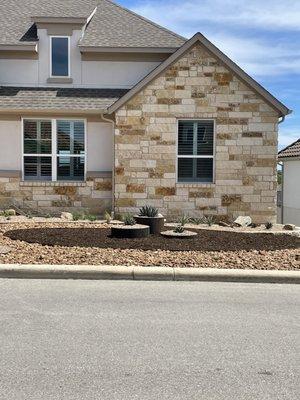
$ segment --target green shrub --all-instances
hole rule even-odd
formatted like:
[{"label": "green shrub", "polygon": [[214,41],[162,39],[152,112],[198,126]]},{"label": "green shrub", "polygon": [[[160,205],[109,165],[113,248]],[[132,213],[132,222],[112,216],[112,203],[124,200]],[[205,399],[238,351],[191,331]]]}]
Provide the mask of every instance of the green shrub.
[{"label": "green shrub", "polygon": [[147,205],[140,208],[139,212],[139,216],[153,217],[157,217],[158,213],[158,209],[152,206]]},{"label": "green shrub", "polygon": [[78,212],[74,212],[73,214],[72,212],[73,218],[73,220],[76,221],[83,219],[84,219],[84,215],[82,213]]},{"label": "green shrub", "polygon": [[131,226],[136,224],[136,222],[134,218],[131,214],[127,213],[129,214],[125,214],[122,219],[123,219],[124,225]]}]

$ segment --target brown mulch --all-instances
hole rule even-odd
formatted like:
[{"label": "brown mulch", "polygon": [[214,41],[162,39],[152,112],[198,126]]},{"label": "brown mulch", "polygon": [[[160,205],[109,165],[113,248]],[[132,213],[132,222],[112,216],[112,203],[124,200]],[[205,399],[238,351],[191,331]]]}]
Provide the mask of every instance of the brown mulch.
[{"label": "brown mulch", "polygon": [[198,231],[198,236],[189,239],[165,238],[160,235],[155,235],[140,239],[114,239],[110,237],[110,228],[106,225],[89,225],[81,223],[71,224],[57,224],[53,223],[33,224],[20,223],[0,226],[0,245],[10,246],[13,250],[7,254],[0,254],[0,263],[75,264],[90,264],[139,265],[148,266],[153,265],[187,267],[240,268],[263,269],[288,269],[293,270],[300,269],[300,265],[296,258],[300,251],[300,238],[284,234],[273,234],[218,231],[209,229]]}]

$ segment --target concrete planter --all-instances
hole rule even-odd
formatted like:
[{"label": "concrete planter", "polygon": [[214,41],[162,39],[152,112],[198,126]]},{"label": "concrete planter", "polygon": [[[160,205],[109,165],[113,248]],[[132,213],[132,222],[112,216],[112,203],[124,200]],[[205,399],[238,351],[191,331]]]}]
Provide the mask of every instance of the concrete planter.
[{"label": "concrete planter", "polygon": [[111,227],[111,236],[115,238],[141,238],[149,236],[150,232],[149,226],[145,225],[137,224],[133,225],[119,225]]},{"label": "concrete planter", "polygon": [[137,216],[139,215],[135,216],[134,217],[138,224],[141,224],[149,226],[150,230],[150,234],[157,234],[161,233],[164,227],[164,217],[162,216],[153,217],[141,216]]}]

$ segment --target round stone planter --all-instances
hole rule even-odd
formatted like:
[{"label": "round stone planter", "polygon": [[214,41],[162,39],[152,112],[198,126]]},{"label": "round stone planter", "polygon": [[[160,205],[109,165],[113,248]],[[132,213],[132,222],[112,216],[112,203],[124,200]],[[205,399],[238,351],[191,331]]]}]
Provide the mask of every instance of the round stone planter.
[{"label": "round stone planter", "polygon": [[168,238],[183,238],[181,239],[187,238],[191,238],[197,236],[197,233],[192,231],[185,230],[185,231],[181,233],[177,233],[171,230],[167,231],[161,232],[161,235]]},{"label": "round stone planter", "polygon": [[135,216],[134,217],[138,224],[141,224],[149,226],[150,230],[150,234],[157,234],[161,233],[164,227],[164,217],[161,215],[160,215],[156,217],[138,216],[139,215]]},{"label": "round stone planter", "polygon": [[134,225],[122,225],[112,226],[111,229],[111,236],[114,238],[141,238],[149,236],[150,232],[150,228],[146,225],[136,224]]}]

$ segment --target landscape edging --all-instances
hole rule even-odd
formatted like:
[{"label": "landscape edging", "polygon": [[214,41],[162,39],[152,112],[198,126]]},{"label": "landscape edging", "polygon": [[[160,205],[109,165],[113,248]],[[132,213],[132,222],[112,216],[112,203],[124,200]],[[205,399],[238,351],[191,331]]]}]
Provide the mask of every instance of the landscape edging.
[{"label": "landscape edging", "polygon": [[264,270],[221,269],[205,268],[194,268],[152,267],[122,266],[100,266],[78,265],[60,265],[22,264],[0,264],[0,278],[29,279],[72,279],[95,280],[136,280],[159,281],[199,281],[222,282],[238,282],[261,283],[279,283],[300,284],[300,271]]}]

